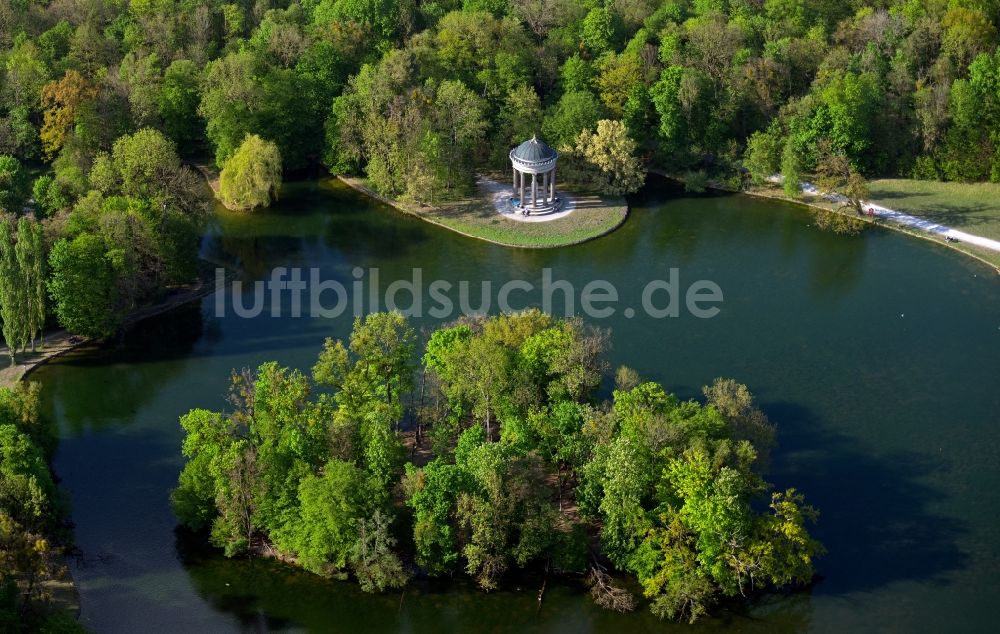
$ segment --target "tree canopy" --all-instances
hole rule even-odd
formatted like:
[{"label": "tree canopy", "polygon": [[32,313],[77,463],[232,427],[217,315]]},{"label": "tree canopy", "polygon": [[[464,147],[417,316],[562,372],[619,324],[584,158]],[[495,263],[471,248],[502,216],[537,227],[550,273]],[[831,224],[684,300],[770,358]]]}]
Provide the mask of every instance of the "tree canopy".
[{"label": "tree canopy", "polygon": [[266,207],[276,200],[281,186],[282,163],[280,152],[276,144],[265,140],[256,135],[251,134],[246,137],[233,155],[226,160],[220,176],[220,199],[228,208],[238,210],[251,210],[258,207]]},{"label": "tree canopy", "polygon": [[[607,334],[573,320],[557,320],[534,309],[523,313],[462,320],[431,332],[423,352],[423,389],[414,394],[414,332],[399,313],[373,314],[357,320],[348,342],[327,340],[309,377],[271,362],[232,374],[228,413],[196,409],[183,416],[185,466],[173,494],[174,510],[187,527],[209,531],[211,541],[228,555],[276,550],[316,573],[336,577],[354,576],[366,592],[403,586],[415,567],[431,577],[466,572],[484,591],[500,587],[508,570],[546,566],[559,573],[590,573],[595,601],[613,609],[632,608],[635,600],[606,573],[605,556],[620,574],[634,575],[659,617],[694,621],[723,597],[753,596],[769,589],[810,584],[815,560],[824,550],[807,532],[817,513],[794,488],[776,492],[764,479],[775,430],[744,385],[721,379],[705,388],[706,402],[683,401],[624,368],[611,402],[596,398],[606,367]],[[587,534],[597,528],[601,554],[590,551]],[[418,433],[401,431],[406,418],[415,416]]]},{"label": "tree canopy", "polygon": [[[43,631],[56,623],[47,607],[49,592],[42,582],[58,576],[61,571],[57,561],[70,540],[65,527],[61,524],[66,506],[56,487],[49,465],[56,438],[55,431],[41,413],[39,403],[40,384],[21,382],[11,388],[0,388],[0,629],[11,632]],[[78,631],[73,626],[67,631]]]}]

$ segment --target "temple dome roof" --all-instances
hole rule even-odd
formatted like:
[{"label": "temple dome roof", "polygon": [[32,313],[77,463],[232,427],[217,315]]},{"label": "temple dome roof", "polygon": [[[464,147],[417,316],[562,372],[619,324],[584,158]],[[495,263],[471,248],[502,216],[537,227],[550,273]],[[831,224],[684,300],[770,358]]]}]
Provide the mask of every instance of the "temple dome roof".
[{"label": "temple dome roof", "polygon": [[536,137],[523,142],[511,151],[511,158],[528,163],[537,163],[547,161],[555,158],[559,155],[554,149]]}]

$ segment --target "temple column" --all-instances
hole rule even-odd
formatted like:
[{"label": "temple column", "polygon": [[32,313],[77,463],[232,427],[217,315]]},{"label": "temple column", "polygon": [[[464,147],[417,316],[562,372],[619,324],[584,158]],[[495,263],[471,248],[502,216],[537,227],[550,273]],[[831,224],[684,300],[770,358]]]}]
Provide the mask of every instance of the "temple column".
[{"label": "temple column", "polygon": [[525,181],[523,172],[519,172],[519,204],[522,208],[524,206],[525,186]]},{"label": "temple column", "polygon": [[547,205],[549,203],[548,194],[548,183],[549,173],[547,172],[543,174],[542,183],[542,194],[543,204]]},{"label": "temple column", "polygon": [[518,181],[517,183],[518,175],[517,167],[513,167],[513,177],[512,194],[515,195],[517,194],[518,186]]},{"label": "temple column", "polygon": [[537,182],[537,174],[532,174],[532,205],[537,207],[537,195],[538,191]]},{"label": "temple column", "polygon": [[555,169],[554,165],[550,173],[550,179],[549,183],[550,187],[550,197],[553,203],[555,202],[555,176],[556,174]]}]

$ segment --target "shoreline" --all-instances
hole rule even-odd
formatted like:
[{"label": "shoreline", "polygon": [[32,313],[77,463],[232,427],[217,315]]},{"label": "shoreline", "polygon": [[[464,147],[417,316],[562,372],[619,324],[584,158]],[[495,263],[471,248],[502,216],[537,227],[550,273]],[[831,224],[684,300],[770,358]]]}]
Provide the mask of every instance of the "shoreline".
[{"label": "shoreline", "polygon": [[866,215],[858,215],[854,213],[849,213],[833,206],[827,207],[816,201],[789,198],[783,195],[760,190],[750,190],[734,192],[724,187],[712,185],[711,188],[720,191],[743,194],[757,198],[777,200],[805,207],[843,215],[852,218],[858,219],[871,226],[889,229],[905,235],[926,241],[952,250],[977,261],[992,269],[995,274],[1000,275],[1000,266],[979,255],[961,248],[955,243],[937,239],[932,235],[895,222],[881,220],[877,217],[873,218]]},{"label": "shoreline", "polygon": [[[856,214],[846,212],[830,203],[825,207],[823,203],[812,200],[790,198],[780,193],[769,191],[765,189],[738,190],[730,188],[716,181],[709,181],[707,189],[720,192],[745,195],[756,198],[775,200],[795,205],[809,209],[814,209],[839,214],[862,221],[868,225],[888,229],[950,249],[970,258],[990,268],[995,274],[1000,275],[1000,266],[973,252],[960,248],[959,244],[937,239],[932,235],[914,229],[908,226],[889,221],[880,221],[879,217],[873,218],[866,215],[860,216]],[[656,169],[650,169],[647,173],[656,175],[678,183],[683,184],[683,179],[678,176]]]},{"label": "shoreline", "polygon": [[[94,339],[83,337],[75,337],[62,327],[50,333],[42,336],[43,345],[36,348],[35,352],[22,352],[17,354],[28,357],[19,363],[0,369],[0,387],[10,387],[19,381],[27,379],[32,373],[52,360],[85,346],[97,343]],[[198,281],[189,285],[173,287],[180,290],[157,303],[137,309],[130,314],[123,320],[121,328],[129,328],[146,319],[157,316],[175,309],[187,303],[201,299],[215,291],[214,285],[199,279]],[[1,356],[9,358],[6,346],[1,346],[0,350]]]},{"label": "shoreline", "polygon": [[[24,353],[35,357],[26,362],[7,367],[0,371],[0,388],[13,386],[18,382],[27,380],[34,371],[55,359],[85,346],[99,343],[93,339],[80,337],[77,341],[65,329],[61,328],[48,335],[41,335],[46,347],[37,349],[34,353]],[[79,588],[72,570],[76,558],[67,551],[58,557],[59,574],[39,581],[40,585],[51,593],[48,611],[69,613],[74,620],[79,621],[82,611]],[[184,289],[158,303],[136,310],[123,321],[121,328],[129,328],[142,321],[168,312],[189,303],[203,298],[215,291],[214,285],[199,279],[196,283],[175,289]],[[4,345],[0,350],[7,357],[7,349]],[[66,548],[73,548],[72,543]]]},{"label": "shoreline", "polygon": [[[820,200],[812,200],[804,198],[790,198],[778,192],[773,192],[763,188],[740,190],[733,189],[715,181],[709,181],[707,188],[715,191],[746,195],[754,198],[775,200],[792,204],[808,209],[812,209],[835,213],[860,220],[868,225],[875,227],[882,227],[950,249],[974,260],[990,268],[995,274],[1000,275],[1000,265],[962,247],[963,243],[955,243],[939,239],[935,236],[908,226],[877,217],[861,216],[847,212],[829,203],[825,204]],[[417,218],[468,238],[474,239],[510,248],[545,249],[582,244],[609,235],[621,227],[627,220],[631,209],[626,202],[626,212],[620,221],[606,231],[583,239],[550,245],[535,245],[513,244],[470,233],[444,223],[432,217],[421,213],[398,201],[381,195],[365,185],[361,178],[335,174],[335,178],[361,194],[378,201],[400,212]],[[683,184],[683,179],[656,168],[647,169],[647,175],[655,175]],[[435,206],[428,209],[441,210]]]},{"label": "shoreline", "polygon": [[[509,248],[538,249],[547,249],[574,246],[588,242],[609,235],[621,227],[627,221],[630,209],[628,203],[624,201],[624,212],[616,223],[600,232],[586,237],[553,244],[520,244],[510,243],[471,233],[445,223],[433,217],[419,212],[400,201],[383,196],[366,186],[360,178],[338,174],[334,177],[352,189],[368,197],[378,201],[404,214],[416,217],[424,221],[468,238],[482,241]],[[483,205],[489,205],[491,213],[493,210],[492,201],[483,201]],[[428,207],[428,209],[440,212],[441,207]]]}]

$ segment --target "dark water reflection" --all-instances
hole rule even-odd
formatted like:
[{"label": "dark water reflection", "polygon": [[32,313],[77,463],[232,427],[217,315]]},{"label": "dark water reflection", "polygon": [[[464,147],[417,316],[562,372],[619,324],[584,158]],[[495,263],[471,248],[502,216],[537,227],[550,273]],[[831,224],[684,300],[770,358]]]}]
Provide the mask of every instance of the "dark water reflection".
[{"label": "dark water reflection", "polygon": [[[726,294],[722,312],[714,320],[626,318],[620,314],[598,323],[613,330],[613,357],[688,398],[716,376],[731,376],[750,385],[780,430],[771,477],[778,487],[797,486],[823,513],[815,532],[831,551],[817,566],[823,580],[808,593],[770,596],[750,606],[732,606],[693,629],[780,632],[888,629],[910,631],[980,631],[989,629],[1000,594],[1000,450],[996,441],[1000,404],[1000,283],[994,273],[943,248],[880,230],[851,239],[817,231],[807,212],[779,203],[734,196],[687,197],[661,182],[635,199],[629,222],[611,236],[576,247],[549,251],[511,250],[465,239],[372,204],[338,184],[291,185],[277,209],[252,215],[220,213],[202,248],[206,258],[243,269],[246,281],[265,278],[274,266],[318,267],[323,277],[349,282],[353,267],[379,268],[382,289],[421,266],[425,283],[435,279],[503,282],[517,278],[539,284],[543,267],[578,285],[600,278],[616,284],[624,306],[636,305],[644,284],[679,267],[682,287],[700,278],[716,281]],[[462,584],[417,583],[401,595],[366,596],[351,584],[331,582],[269,562],[227,561],[177,535],[167,496],[181,466],[179,416],[192,407],[222,408],[229,371],[269,360],[308,369],[325,336],[345,337],[352,319],[216,318],[211,299],[143,324],[108,349],[69,356],[40,371],[46,406],[63,429],[55,466],[73,502],[77,540],[87,564],[78,571],[85,621],[99,631],[428,631],[648,632],[691,628],[658,622],[645,611],[625,617],[598,611],[575,582],[549,584],[541,610],[536,603],[538,579],[514,578],[502,590],[485,596]],[[425,317],[414,325],[427,330],[437,323]]]}]

